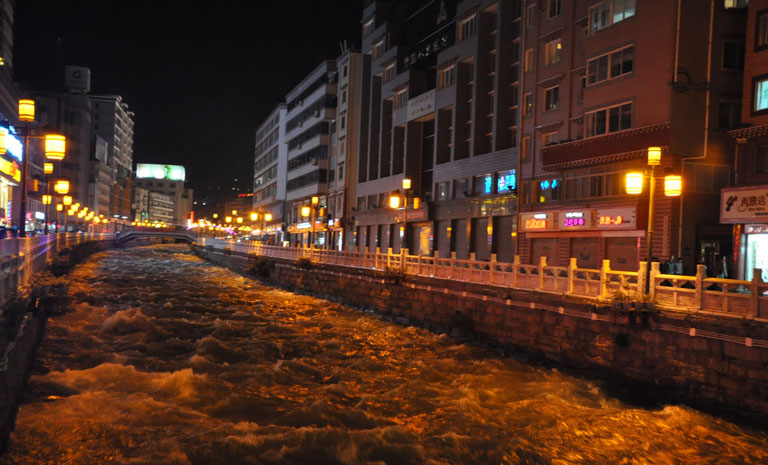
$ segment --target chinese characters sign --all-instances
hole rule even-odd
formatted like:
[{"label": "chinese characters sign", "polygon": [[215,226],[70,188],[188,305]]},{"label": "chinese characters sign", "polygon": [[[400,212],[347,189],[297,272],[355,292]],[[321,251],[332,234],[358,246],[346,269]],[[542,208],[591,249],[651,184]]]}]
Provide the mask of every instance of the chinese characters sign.
[{"label": "chinese characters sign", "polygon": [[721,195],[721,223],[768,223],[768,185],[762,186],[723,189]]}]

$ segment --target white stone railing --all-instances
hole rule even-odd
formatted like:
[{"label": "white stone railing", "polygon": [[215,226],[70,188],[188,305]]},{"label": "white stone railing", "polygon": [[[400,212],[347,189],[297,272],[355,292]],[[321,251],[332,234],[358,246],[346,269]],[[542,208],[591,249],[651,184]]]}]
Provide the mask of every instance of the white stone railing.
[{"label": "white stone railing", "polygon": [[[646,263],[641,261],[639,271],[619,271],[610,269],[610,260],[604,260],[600,269],[577,268],[576,258],[571,258],[568,266],[548,266],[545,257],[541,257],[538,264],[522,264],[518,255],[512,263],[497,262],[494,255],[490,261],[476,260],[473,254],[466,260],[433,256],[398,254],[389,251],[344,251],[262,245],[257,243],[201,238],[201,245],[288,260],[306,258],[318,263],[379,270],[396,269],[408,274],[504,287],[517,290],[526,290],[572,296],[602,301],[645,301]],[[753,319],[768,319],[768,283],[762,282],[760,270],[755,270],[753,281],[707,278],[704,265],[697,266],[697,276],[669,275],[659,273],[659,263],[652,263],[650,275],[650,301],[665,307],[686,311],[725,314]]]},{"label": "white stone railing", "polygon": [[21,238],[10,238],[0,240],[0,303],[5,303],[20,287],[28,284],[31,277],[34,273],[42,271],[58,254],[63,249],[79,244],[96,240],[103,240],[112,238],[112,234],[78,233],[60,233]]}]

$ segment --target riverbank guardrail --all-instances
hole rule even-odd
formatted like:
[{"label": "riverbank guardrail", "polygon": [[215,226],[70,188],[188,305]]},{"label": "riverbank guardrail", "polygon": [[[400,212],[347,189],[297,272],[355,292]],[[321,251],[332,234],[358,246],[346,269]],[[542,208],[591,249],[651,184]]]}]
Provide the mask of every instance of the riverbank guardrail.
[{"label": "riverbank guardrail", "polygon": [[443,258],[437,256],[409,255],[403,250],[399,253],[365,250],[342,251],[311,248],[272,246],[255,243],[202,237],[198,239],[200,245],[287,260],[308,259],[315,263],[381,270],[400,270],[407,274],[498,286],[512,289],[552,293],[604,302],[652,302],[657,305],[681,311],[725,315],[768,322],[768,282],[762,281],[762,270],[754,269],[752,281],[706,277],[705,265],[698,265],[696,276],[662,274],[658,262],[651,263],[649,296],[645,296],[647,262],[641,262],[638,271],[620,271],[611,269],[609,260],[604,260],[600,269],[578,268],[576,258],[571,258],[568,266],[550,266],[545,257],[541,257],[538,264],[522,264],[517,254],[512,263],[498,262],[493,255],[489,261],[476,260],[473,253],[469,259]]}]

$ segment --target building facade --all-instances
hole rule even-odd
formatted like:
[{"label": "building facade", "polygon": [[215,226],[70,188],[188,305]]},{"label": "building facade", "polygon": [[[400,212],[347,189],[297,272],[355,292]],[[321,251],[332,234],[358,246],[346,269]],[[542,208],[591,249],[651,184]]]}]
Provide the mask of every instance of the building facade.
[{"label": "building facade", "polygon": [[521,39],[519,197],[520,208],[518,250],[524,262],[537,263],[542,255],[550,265],[567,265],[569,257],[575,257],[579,267],[599,268],[602,259],[609,259],[614,270],[637,270],[639,260],[646,260],[646,232],[648,228],[649,186],[647,175],[641,196],[626,195],[624,177],[628,171],[647,171],[646,157],[648,146],[662,147],[662,164],[654,169],[659,181],[666,173],[683,175],[682,196],[666,197],[660,180],[654,193],[652,257],[664,262],[674,257],[682,257],[685,272],[692,273],[697,262],[715,270],[713,250],[730,250],[731,231],[721,226],[714,207],[721,187],[728,185],[733,148],[726,131],[733,126],[733,104],[738,103],[742,78],[744,33],[744,9],[726,7],[722,1],[610,0],[571,1],[557,0],[525,1]]},{"label": "building facade", "polygon": [[254,176],[252,204],[253,210],[261,214],[268,213],[272,214],[272,221],[265,223],[265,230],[257,234],[264,240],[275,243],[279,243],[284,240],[284,236],[286,217],[286,206],[287,147],[285,138],[286,114],[286,107],[285,103],[279,103],[275,108],[257,129],[255,139]]},{"label": "building facade", "polygon": [[730,132],[737,146],[733,177],[736,187],[722,190],[720,216],[722,224],[733,227],[734,277],[751,281],[755,269],[762,269],[762,281],[768,281],[768,0],[749,0],[746,30],[744,75],[740,117],[743,127]]},{"label": "building facade", "polygon": [[[163,194],[171,199],[172,205],[172,214],[162,222],[179,226],[186,226],[193,210],[193,190],[185,187],[185,168],[178,165],[163,165],[138,163],[134,183],[136,193],[141,189],[149,191],[151,202],[153,194]],[[162,207],[159,211],[166,209],[164,197],[158,197],[156,203]],[[160,218],[150,211],[149,215],[150,219]],[[136,204],[137,200],[135,196],[132,203]]]},{"label": "building facade", "polygon": [[[329,164],[329,152],[331,127],[336,116],[337,96],[337,74],[335,61],[327,60],[318,66],[286,95],[286,125],[285,134],[287,153],[286,198],[286,208],[287,230],[290,236],[290,243],[307,245],[313,242],[316,246],[325,247],[327,235],[321,220],[325,214]],[[303,207],[311,207],[309,216],[302,215]],[[310,204],[313,197],[317,197],[321,201],[314,205]]]}]

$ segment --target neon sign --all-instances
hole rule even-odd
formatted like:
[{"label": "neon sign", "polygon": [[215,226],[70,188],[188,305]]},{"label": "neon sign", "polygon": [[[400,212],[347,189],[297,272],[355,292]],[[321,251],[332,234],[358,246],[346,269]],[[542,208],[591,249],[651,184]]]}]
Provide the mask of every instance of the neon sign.
[{"label": "neon sign", "polygon": [[621,225],[625,223],[625,219],[620,215],[614,216],[616,217],[610,216],[601,216],[599,220],[599,225]]},{"label": "neon sign", "polygon": [[547,218],[547,214],[536,214],[531,218],[527,219],[525,222],[525,229],[547,229],[548,225]]},{"label": "neon sign", "polygon": [[584,214],[581,212],[567,212],[563,221],[563,227],[575,227],[584,226],[585,224]]}]

